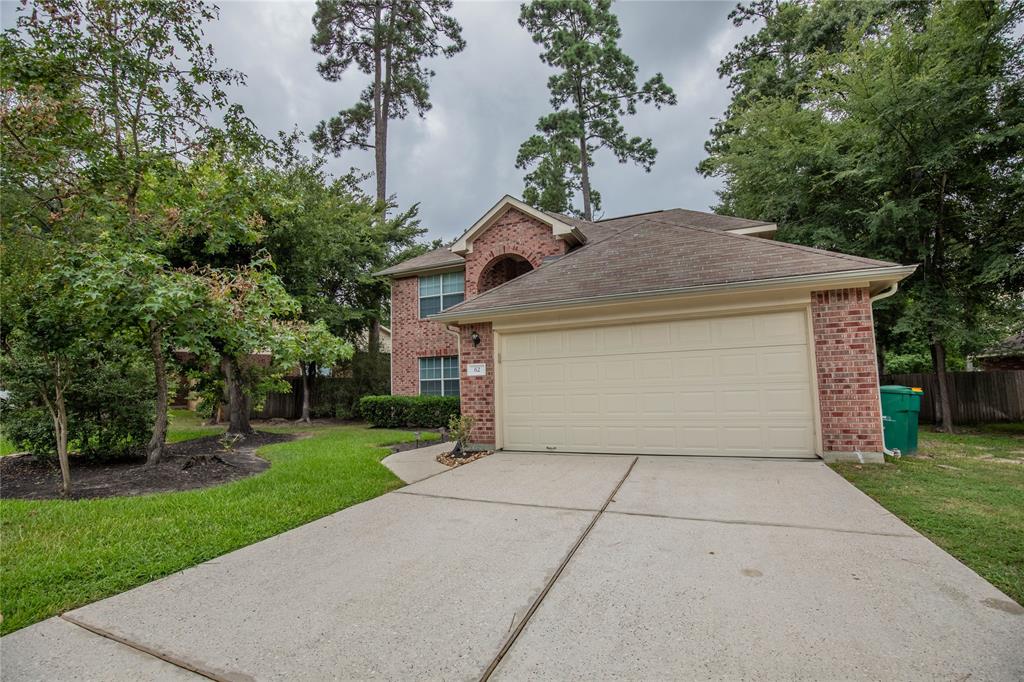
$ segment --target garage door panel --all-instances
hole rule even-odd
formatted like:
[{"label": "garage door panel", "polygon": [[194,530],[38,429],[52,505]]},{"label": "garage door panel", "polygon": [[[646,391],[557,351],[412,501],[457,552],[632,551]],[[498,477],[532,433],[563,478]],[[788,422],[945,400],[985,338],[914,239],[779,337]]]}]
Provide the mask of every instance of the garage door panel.
[{"label": "garage door panel", "polygon": [[671,324],[670,333],[670,342],[674,348],[691,350],[701,348],[707,348],[712,346],[711,321],[706,319],[698,319],[694,320],[680,320]]},{"label": "garage door panel", "polygon": [[799,417],[807,414],[813,410],[810,397],[805,386],[796,386],[794,387],[777,387],[762,389],[761,394],[761,414],[767,417]]},{"label": "garage door panel", "polygon": [[634,394],[617,393],[609,394],[603,397],[603,415],[609,418],[620,418],[632,419],[637,417],[638,413],[638,396]]},{"label": "garage door panel", "polygon": [[761,416],[761,395],[759,390],[755,388],[741,390],[723,390],[720,395],[721,399],[718,403],[717,412],[719,416],[734,419],[756,418]]},{"label": "garage door panel", "polygon": [[753,315],[752,316],[738,317],[719,318],[712,321],[712,341],[715,346],[751,346],[757,344],[757,320]]},{"label": "garage door panel", "polygon": [[730,318],[693,319],[649,324],[504,335],[502,350],[502,425],[505,448],[545,451],[556,450],[620,453],[710,454],[768,456],[813,456],[815,435],[805,312],[788,311]]},{"label": "garage door panel", "polygon": [[598,382],[600,378],[600,371],[599,364],[595,361],[570,361],[566,366],[566,379],[569,384],[593,384]]},{"label": "garage door panel", "polygon": [[680,420],[690,420],[700,418],[714,418],[717,412],[716,403],[716,395],[714,391],[682,391],[677,393],[675,402],[676,406],[675,417]]},{"label": "garage door panel", "polygon": [[602,380],[606,382],[625,381],[632,382],[636,382],[635,364],[633,358],[618,359],[613,357],[600,364],[600,375]]},{"label": "garage door panel", "polygon": [[759,367],[764,378],[784,377],[793,380],[805,380],[809,373],[809,366],[805,347],[797,348],[779,348],[763,349],[759,354]]},{"label": "garage door panel", "polygon": [[674,370],[671,377],[676,380],[691,381],[697,379],[714,379],[716,370],[716,363],[714,355],[708,354],[686,355],[678,352],[676,355],[671,357],[671,365]]},{"label": "garage door panel", "polygon": [[783,454],[813,447],[813,430],[805,426],[798,425],[790,426],[780,426],[766,427],[766,441],[769,451]]},{"label": "garage door panel", "polygon": [[804,310],[794,310],[761,315],[757,317],[760,325],[759,341],[763,344],[806,344],[807,340],[806,331],[806,318]]},{"label": "garage door panel", "polygon": [[671,416],[676,413],[675,404],[675,397],[673,393],[669,392],[650,392],[639,395],[639,410],[645,414],[653,416]]},{"label": "garage door panel", "polygon": [[758,378],[758,363],[756,350],[755,351],[737,352],[724,353],[719,356],[717,377],[729,380],[752,379]]},{"label": "garage door panel", "polygon": [[602,441],[603,435],[599,429],[595,429],[583,426],[569,426],[567,430],[568,447],[573,451],[578,452],[583,452],[600,451],[602,446]]}]

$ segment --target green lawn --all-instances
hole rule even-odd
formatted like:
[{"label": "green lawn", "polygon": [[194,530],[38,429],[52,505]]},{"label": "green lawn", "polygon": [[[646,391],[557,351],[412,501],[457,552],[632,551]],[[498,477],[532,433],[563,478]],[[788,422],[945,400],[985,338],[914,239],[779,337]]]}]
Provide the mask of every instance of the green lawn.
[{"label": "green lawn", "polygon": [[883,466],[839,464],[833,466],[844,477],[896,515],[984,577],[1019,603],[1024,603],[1024,424],[1003,424],[971,429],[963,428],[953,435],[921,430],[919,456],[890,461]]},{"label": "green lawn", "polygon": [[218,434],[224,431],[225,426],[210,426],[205,424],[205,420],[194,412],[186,409],[170,409],[169,416],[168,432],[166,442],[173,443]]},{"label": "green lawn", "polygon": [[1,428],[0,431],[0,456],[11,454],[19,451],[19,448],[5,437]]},{"label": "green lawn", "polygon": [[[311,432],[308,438],[264,447],[258,452],[273,463],[270,469],[259,475],[210,489],[134,497],[70,501],[0,500],[0,607],[4,616],[0,630],[4,634],[72,608],[106,597],[215,557],[400,487],[402,483],[378,461],[389,452],[380,446],[414,438],[407,432],[368,429],[355,426],[299,427],[288,425],[265,430]],[[189,415],[175,414],[174,440],[203,427],[188,423]]]}]

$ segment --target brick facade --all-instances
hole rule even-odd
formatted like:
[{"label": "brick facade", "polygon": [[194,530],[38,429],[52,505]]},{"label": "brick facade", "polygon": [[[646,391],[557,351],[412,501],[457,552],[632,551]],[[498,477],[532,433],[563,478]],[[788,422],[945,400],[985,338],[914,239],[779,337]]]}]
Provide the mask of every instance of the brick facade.
[{"label": "brick facade", "polygon": [[[844,289],[812,292],[811,303],[823,447],[826,453],[878,453],[883,447],[872,313],[868,289]],[[471,437],[474,444],[495,444],[494,345],[490,322],[462,326],[458,339],[441,324],[419,318],[418,280],[416,276],[394,279],[392,286],[392,392],[403,396],[419,393],[419,357],[458,355],[461,346],[460,385],[463,413],[474,417],[475,423]],[[510,253],[522,257],[535,269],[548,256],[565,254],[567,243],[554,237],[549,227],[518,211],[510,210],[473,241],[473,251],[465,256],[465,290],[467,300],[493,285],[504,269],[488,267]],[[467,364],[482,363],[488,366],[484,377],[467,377]],[[470,338],[474,330],[480,335],[480,344],[474,347]]]},{"label": "brick facade", "polygon": [[466,295],[467,299],[480,292],[481,276],[492,262],[507,254],[514,254],[525,258],[533,268],[539,267],[546,256],[561,255],[566,252],[566,242],[553,236],[552,231],[550,227],[514,209],[506,213],[472,242],[472,252],[466,255]]},{"label": "brick facade", "polygon": [[[458,355],[458,344],[454,335],[446,331],[444,325],[419,318],[419,301],[418,276],[395,279],[392,283],[392,393],[396,395],[417,395],[419,391],[419,357]],[[566,242],[554,237],[550,227],[512,208],[473,241],[473,251],[466,255],[465,295],[467,300],[478,294],[481,275],[488,276],[488,265],[506,255],[513,254],[526,259],[533,268],[539,267],[546,256],[565,254]],[[493,412],[492,408],[489,442],[493,442]],[[494,363],[491,357],[487,361],[489,372]],[[460,380],[466,382],[464,370]]]},{"label": "brick facade", "polygon": [[417,395],[419,391],[419,357],[458,355],[458,342],[455,335],[445,330],[445,325],[419,318],[419,286],[417,277],[407,277],[392,281],[392,334],[391,373],[392,393],[396,395]]},{"label": "brick facade", "polygon": [[823,447],[825,452],[882,452],[883,444],[872,311],[869,290],[861,288],[812,292],[811,303]]},{"label": "brick facade", "polygon": [[[496,369],[492,325],[488,323],[463,325],[460,331],[461,347],[460,388],[462,414],[474,417],[474,423],[471,434],[471,442],[475,445],[489,445],[493,447],[495,441],[495,403],[494,382]],[[486,375],[481,377],[467,377],[467,365],[472,363],[482,363],[486,365]],[[472,334],[475,330],[481,339],[477,346],[473,345]]]}]

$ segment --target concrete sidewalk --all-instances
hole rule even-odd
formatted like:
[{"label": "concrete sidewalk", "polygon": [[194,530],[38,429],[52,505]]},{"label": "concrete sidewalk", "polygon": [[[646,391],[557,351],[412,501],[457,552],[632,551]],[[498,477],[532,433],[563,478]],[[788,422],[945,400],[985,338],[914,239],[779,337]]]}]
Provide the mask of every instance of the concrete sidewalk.
[{"label": "concrete sidewalk", "polygon": [[783,678],[1020,680],[1024,675],[1024,609],[818,463],[654,457],[581,456],[498,453],[179,573],[0,639],[3,679],[175,679],[198,673],[214,679],[572,679]]},{"label": "concrete sidewalk", "polygon": [[436,457],[441,454],[446,454],[452,450],[455,442],[445,442],[429,446],[394,453],[384,458],[381,462],[405,483],[413,483],[446,471],[450,468],[436,461]]}]

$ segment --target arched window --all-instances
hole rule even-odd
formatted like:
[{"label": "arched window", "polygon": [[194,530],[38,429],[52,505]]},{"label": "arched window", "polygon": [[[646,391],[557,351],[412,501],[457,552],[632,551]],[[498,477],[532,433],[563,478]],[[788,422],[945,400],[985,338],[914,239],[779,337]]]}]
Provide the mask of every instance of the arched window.
[{"label": "arched window", "polygon": [[482,293],[522,275],[534,269],[529,261],[521,256],[514,254],[506,254],[496,258],[486,265],[479,276],[477,292]]}]

